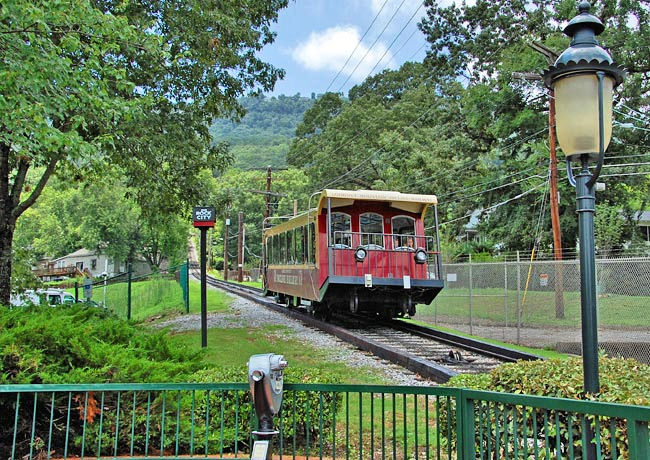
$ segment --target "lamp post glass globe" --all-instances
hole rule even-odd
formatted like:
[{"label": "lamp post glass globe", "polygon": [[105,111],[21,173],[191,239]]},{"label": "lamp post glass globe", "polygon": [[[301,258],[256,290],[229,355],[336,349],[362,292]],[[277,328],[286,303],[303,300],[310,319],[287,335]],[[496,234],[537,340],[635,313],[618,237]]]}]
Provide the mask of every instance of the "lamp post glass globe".
[{"label": "lamp post glass globe", "polygon": [[[556,132],[558,141],[566,157],[572,160],[577,160],[581,155],[588,154],[590,160],[597,160],[600,151],[599,140],[600,123],[599,108],[599,85],[598,76],[593,73],[582,73],[565,76],[556,81],[554,86],[556,107]],[[611,139],[612,127],[612,97],[614,80],[610,77],[604,77],[602,95],[603,149],[607,148]]]},{"label": "lamp post glass globe", "polygon": [[611,138],[612,120],[612,103],[613,89],[623,81],[623,70],[615,64],[607,51],[600,47],[596,38],[604,29],[602,22],[596,17],[590,14],[590,2],[582,2],[579,6],[579,14],[568,23],[563,32],[573,39],[570,45],[543,75],[546,85],[554,90],[556,111],[556,132],[559,144],[568,160],[577,161],[585,154],[590,160],[599,158],[607,147]]}]

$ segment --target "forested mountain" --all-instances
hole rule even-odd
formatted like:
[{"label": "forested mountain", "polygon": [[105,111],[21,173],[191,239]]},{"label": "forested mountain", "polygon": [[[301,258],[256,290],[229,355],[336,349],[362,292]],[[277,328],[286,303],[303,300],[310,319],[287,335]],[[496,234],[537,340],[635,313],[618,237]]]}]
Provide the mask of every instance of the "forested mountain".
[{"label": "forested mountain", "polygon": [[211,126],[210,131],[214,142],[226,142],[230,144],[232,153],[235,157],[235,167],[242,169],[263,168],[270,165],[276,168],[286,166],[286,155],[297,126],[302,120],[303,115],[313,104],[313,98],[302,97],[297,94],[292,96],[267,97],[263,96],[242,98],[240,102],[247,112],[239,123],[228,120],[218,120]]}]

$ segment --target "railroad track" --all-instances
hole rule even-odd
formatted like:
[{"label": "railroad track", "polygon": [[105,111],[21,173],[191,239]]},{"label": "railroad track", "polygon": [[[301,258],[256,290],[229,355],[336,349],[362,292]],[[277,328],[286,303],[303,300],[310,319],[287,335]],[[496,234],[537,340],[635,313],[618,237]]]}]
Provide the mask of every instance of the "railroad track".
[{"label": "railroad track", "polygon": [[[403,367],[424,377],[443,384],[452,377],[461,373],[479,373],[486,372],[505,362],[512,362],[520,359],[527,360],[541,359],[537,356],[509,349],[473,339],[420,326],[399,320],[385,322],[373,321],[367,318],[363,321],[357,321],[343,325],[323,321],[301,309],[289,309],[263,296],[261,289],[220,280],[207,275],[206,282],[211,285],[248,299],[273,310],[294,318],[310,326],[331,334],[350,344]],[[198,279],[198,272],[194,274]]]}]

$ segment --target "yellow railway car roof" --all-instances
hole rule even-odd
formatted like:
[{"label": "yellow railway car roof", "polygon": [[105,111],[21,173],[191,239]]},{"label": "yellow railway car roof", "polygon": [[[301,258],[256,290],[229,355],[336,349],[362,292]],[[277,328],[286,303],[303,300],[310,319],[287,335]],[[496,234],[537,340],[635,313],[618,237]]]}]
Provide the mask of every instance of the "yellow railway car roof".
[{"label": "yellow railway car roof", "polygon": [[323,208],[327,207],[327,198],[331,199],[331,207],[335,208],[353,205],[356,200],[364,201],[387,202],[390,207],[401,210],[418,214],[423,217],[427,209],[431,205],[437,205],[437,197],[433,195],[408,194],[392,191],[362,190],[350,191],[352,190],[341,190],[325,189],[321,194],[318,206],[319,215]]},{"label": "yellow railway car roof", "polygon": [[324,189],[320,196],[317,209],[313,209],[308,213],[304,213],[300,215],[266,229],[263,232],[265,236],[281,233],[290,229],[308,224],[315,221],[316,216],[321,213],[323,209],[327,207],[327,198],[331,199],[331,206],[333,209],[352,205],[357,201],[364,201],[385,202],[391,207],[400,210],[413,213],[418,214],[423,218],[429,206],[433,205],[437,205],[437,197],[433,195],[408,194],[392,191],[360,190],[353,191],[349,190]]}]

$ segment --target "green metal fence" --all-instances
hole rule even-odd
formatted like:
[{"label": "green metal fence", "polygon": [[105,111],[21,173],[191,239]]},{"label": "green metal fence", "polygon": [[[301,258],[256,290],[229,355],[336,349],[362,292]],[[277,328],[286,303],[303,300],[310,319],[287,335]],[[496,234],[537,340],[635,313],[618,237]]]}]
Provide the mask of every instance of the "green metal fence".
[{"label": "green metal fence", "polygon": [[[273,441],[273,458],[380,459],[584,459],[583,446],[593,445],[598,459],[650,459],[650,442],[648,431],[650,407],[632,406],[437,387],[419,387],[285,384],[283,409],[275,424],[281,433]],[[46,460],[52,458],[178,458],[182,456],[201,458],[249,458],[256,422],[247,384],[114,384],[92,385],[0,385],[0,459]],[[590,431],[594,433],[593,439],[586,439]]]}]

